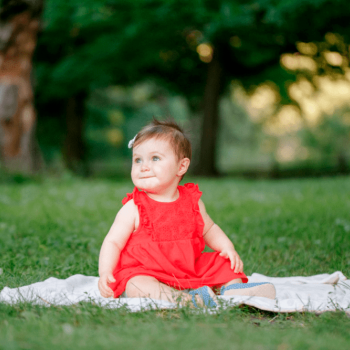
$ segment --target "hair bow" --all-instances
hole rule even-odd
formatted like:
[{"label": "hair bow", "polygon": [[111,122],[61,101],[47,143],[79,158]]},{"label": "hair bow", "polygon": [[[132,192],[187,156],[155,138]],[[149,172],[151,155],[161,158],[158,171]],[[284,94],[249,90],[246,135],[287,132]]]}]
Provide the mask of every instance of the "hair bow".
[{"label": "hair bow", "polygon": [[135,137],[131,140],[129,141],[128,146],[129,149],[132,148],[135,141],[137,135],[135,135]]}]

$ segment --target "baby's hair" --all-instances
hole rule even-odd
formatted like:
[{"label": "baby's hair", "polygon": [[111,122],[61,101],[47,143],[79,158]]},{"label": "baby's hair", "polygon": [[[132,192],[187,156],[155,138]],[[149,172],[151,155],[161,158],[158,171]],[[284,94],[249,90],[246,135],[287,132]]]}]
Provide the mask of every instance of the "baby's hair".
[{"label": "baby's hair", "polygon": [[139,144],[149,139],[153,138],[164,139],[169,141],[173,149],[175,154],[179,160],[183,158],[189,158],[191,161],[192,153],[191,144],[188,138],[185,134],[183,130],[173,119],[168,119],[163,121],[156,119],[154,116],[152,122],[142,128],[140,132],[136,136],[132,148]]}]

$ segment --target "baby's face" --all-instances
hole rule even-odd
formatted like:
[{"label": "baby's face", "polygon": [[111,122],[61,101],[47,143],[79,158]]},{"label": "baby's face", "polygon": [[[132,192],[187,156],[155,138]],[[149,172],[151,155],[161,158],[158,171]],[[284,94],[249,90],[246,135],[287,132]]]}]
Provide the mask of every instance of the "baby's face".
[{"label": "baby's face", "polygon": [[177,186],[180,179],[178,174],[181,161],[178,160],[170,144],[167,140],[152,138],[145,141],[133,148],[133,159],[131,175],[134,185],[140,189],[150,193],[160,193],[172,186]]}]

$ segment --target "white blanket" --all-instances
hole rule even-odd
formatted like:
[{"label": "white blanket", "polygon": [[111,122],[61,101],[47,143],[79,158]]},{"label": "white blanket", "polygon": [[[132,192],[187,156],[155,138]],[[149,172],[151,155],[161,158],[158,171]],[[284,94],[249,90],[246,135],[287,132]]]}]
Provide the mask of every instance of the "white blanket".
[{"label": "white blanket", "polygon": [[[274,284],[276,289],[276,300],[260,297],[232,296],[219,296],[220,307],[228,307],[232,305],[246,304],[264,310],[275,312],[313,312],[318,313],[329,311],[342,310],[350,314],[350,281],[339,271],[332,274],[324,274],[305,277],[290,277],[278,278],[266,276],[256,273],[248,277],[250,282],[270,282]],[[127,306],[129,310],[134,312],[156,308],[176,308],[175,304],[169,302],[145,298],[134,298],[106,299],[100,296],[98,288],[98,277],[86,276],[78,274],[64,280],[51,277],[44,281],[17,288],[12,288],[5,287],[0,293],[0,302],[12,304],[20,302],[29,302],[48,306],[53,305],[71,305],[82,301],[94,303],[103,307],[116,308]]]}]

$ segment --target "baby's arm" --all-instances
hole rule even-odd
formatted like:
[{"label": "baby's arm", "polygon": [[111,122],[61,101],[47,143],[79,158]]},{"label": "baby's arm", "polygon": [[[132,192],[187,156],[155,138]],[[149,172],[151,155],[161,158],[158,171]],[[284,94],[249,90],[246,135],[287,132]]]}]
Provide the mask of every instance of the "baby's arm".
[{"label": "baby's arm", "polygon": [[225,258],[230,259],[231,263],[231,269],[235,268],[234,272],[236,273],[243,272],[243,263],[240,258],[237,252],[235,251],[234,246],[230,240],[227,236],[221,229],[218,225],[216,225],[207,213],[203,202],[199,199],[199,206],[200,210],[204,223],[203,237],[207,246],[216,251],[220,252],[220,256],[222,256]]},{"label": "baby's arm", "polygon": [[111,282],[115,282],[113,275],[113,271],[119,260],[120,254],[129,238],[131,234],[135,229],[135,222],[138,215],[137,207],[132,199],[121,208],[116,217],[114,222],[104,240],[100,251],[99,262],[99,272],[100,278],[98,284],[100,292],[103,297],[109,297],[113,296],[113,292],[109,285]]}]

